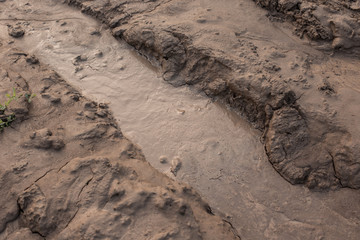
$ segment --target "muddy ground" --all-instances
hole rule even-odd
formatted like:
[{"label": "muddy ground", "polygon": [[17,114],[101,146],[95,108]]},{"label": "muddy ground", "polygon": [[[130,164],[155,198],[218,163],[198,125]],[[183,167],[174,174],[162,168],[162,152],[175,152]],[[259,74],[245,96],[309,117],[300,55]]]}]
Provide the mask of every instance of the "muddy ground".
[{"label": "muddy ground", "polygon": [[[216,212],[226,220],[211,215],[211,210],[195,191],[164,176],[148,165],[141,151],[123,136],[108,106],[90,101],[63,80],[73,77],[86,80],[87,69],[95,66],[95,60],[84,55],[69,60],[75,69],[75,75],[67,74],[59,63],[61,76],[44,64],[57,62],[45,56],[33,57],[26,50],[42,53],[39,47],[56,52],[61,51],[49,41],[47,45],[33,45],[39,27],[64,29],[59,32],[64,36],[72,29],[68,22],[77,18],[58,19],[52,26],[46,23],[56,20],[38,4],[30,1],[7,1],[0,3],[6,8],[1,8],[3,26],[0,32],[9,34],[1,40],[2,61],[1,104],[15,83],[17,93],[23,96],[36,92],[37,96],[30,102],[24,97],[2,115],[2,120],[14,113],[17,119],[0,136],[4,144],[1,173],[2,191],[4,195],[0,238],[12,239],[45,237],[51,239],[105,238],[116,239],[160,239],[231,239],[240,236],[245,239],[357,239],[359,235],[359,197],[360,177],[359,147],[360,125],[358,121],[360,84],[358,77],[358,1],[254,1],[271,11],[266,12],[251,1],[228,1],[224,3],[216,1],[93,1],[71,0],[65,2],[102,21],[117,39],[126,41],[158,69],[164,80],[181,90],[181,86],[187,85],[220,104],[229,106],[230,112],[221,117],[237,118],[237,114],[245,117],[262,135],[261,141],[272,166],[283,178],[275,179],[261,160],[241,170],[233,160],[214,163],[214,155],[207,155],[211,162],[198,164],[204,171],[175,157],[168,173],[172,177],[190,183],[216,207]],[[207,182],[201,179],[208,164],[217,168]],[[192,154],[195,143],[182,145],[181,152]],[[150,162],[160,170],[169,159],[161,155],[159,163]],[[253,136],[244,134],[251,139],[247,148],[260,152],[253,141]],[[221,164],[231,164],[236,172],[224,170]],[[187,115],[183,107],[175,109],[179,116]],[[101,36],[101,30],[93,30],[90,36]],[[268,177],[261,188],[262,180],[257,183],[256,177]],[[229,153],[220,153],[222,159],[234,157]],[[57,1],[53,1],[54,15],[62,14],[56,10]],[[105,52],[97,51],[93,55],[100,59]],[[80,37],[75,44],[87,48]],[[191,178],[191,173],[198,170],[200,177]],[[217,145],[211,139],[208,146],[217,149]],[[29,19],[32,13],[44,18]],[[207,104],[198,111],[210,111]],[[297,184],[304,184],[310,191],[300,188]],[[121,105],[113,109],[121,112]],[[93,216],[101,216],[94,223]],[[97,71],[105,66],[96,65]],[[285,180],[294,185],[284,185]]]},{"label": "muddy ground", "polygon": [[[240,9],[250,2],[229,1],[225,3],[213,1],[153,1],[144,3],[123,1],[108,2],[104,1],[70,0],[66,2],[97,18],[105,23],[112,29],[114,36],[123,39],[154,63],[160,66],[165,80],[176,86],[188,84],[213,97],[218,97],[240,112],[245,114],[255,127],[264,131],[264,142],[269,159],[277,171],[288,181],[294,184],[305,184],[310,188],[325,189],[341,187],[360,188],[359,129],[356,115],[358,108],[358,87],[356,71],[356,58],[339,53],[334,57],[310,47],[304,42],[294,40],[287,30],[258,17],[261,11],[255,8],[251,8],[253,15],[239,14]],[[337,69],[350,69],[339,79]],[[355,89],[348,86],[348,82],[356,85]],[[356,39],[356,27],[352,36]]]},{"label": "muddy ground", "polygon": [[[1,133],[1,184],[0,239],[196,239],[239,239],[230,224],[213,215],[210,208],[190,186],[177,183],[157,171],[148,164],[139,148],[124,137],[106,104],[101,104],[88,100],[63,80],[58,74],[39,62],[36,58],[20,50],[11,48],[5,43],[1,41],[1,88],[3,92],[14,87],[19,99],[6,110],[1,117],[15,114],[16,120]],[[23,96],[34,92],[40,93],[30,102]]]}]

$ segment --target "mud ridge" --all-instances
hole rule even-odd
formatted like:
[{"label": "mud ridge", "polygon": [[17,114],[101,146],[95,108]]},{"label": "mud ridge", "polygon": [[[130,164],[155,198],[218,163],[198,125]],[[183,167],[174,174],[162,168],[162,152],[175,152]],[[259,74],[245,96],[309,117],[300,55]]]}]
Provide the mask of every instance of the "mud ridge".
[{"label": "mud ridge", "polygon": [[[152,1],[140,3],[136,1],[114,1],[110,3],[105,1],[68,0],[64,3],[80,8],[83,12],[99,19],[111,29],[114,36],[125,41],[162,70],[164,80],[176,86],[187,84],[215,99],[226,102],[234,110],[244,114],[255,127],[263,131],[265,149],[272,165],[286,180],[293,184],[306,184],[309,188],[324,189],[347,187],[358,189],[360,185],[359,137],[351,134],[351,126],[340,121],[337,115],[322,111],[315,100],[308,100],[301,96],[313,94],[325,101],[329,96],[323,97],[322,92],[315,87],[323,82],[320,76],[314,76],[315,63],[329,61],[326,56],[306,54],[293,55],[281,50],[278,45],[268,42],[265,53],[246,31],[240,32],[234,31],[232,37],[221,37],[222,32],[217,29],[212,29],[205,23],[212,21],[213,8],[208,8],[203,17],[189,20],[184,18],[192,12],[190,2],[170,1]],[[322,35],[322,31],[329,30],[320,28],[312,38],[328,40],[339,38],[344,42],[342,34],[337,37],[333,34]],[[301,59],[299,63],[293,63],[289,72],[283,69],[288,67],[283,60]],[[356,42],[357,35],[353,34],[351,40],[347,36],[344,46],[351,47],[350,40]],[[268,1],[257,1],[269,3],[268,7],[272,9],[282,9],[281,5],[273,4]],[[295,11],[297,7],[286,9]],[[266,54],[274,49],[271,55]]]},{"label": "mud ridge", "polygon": [[360,2],[355,0],[325,1],[297,0],[283,1],[285,0],[254,0],[256,3],[270,11],[270,15],[273,20],[282,21],[287,20],[293,23],[296,27],[295,32],[298,36],[302,37],[306,36],[313,40],[322,40],[331,43],[330,48],[339,49],[348,49],[360,46],[360,25],[359,21],[360,17]]}]

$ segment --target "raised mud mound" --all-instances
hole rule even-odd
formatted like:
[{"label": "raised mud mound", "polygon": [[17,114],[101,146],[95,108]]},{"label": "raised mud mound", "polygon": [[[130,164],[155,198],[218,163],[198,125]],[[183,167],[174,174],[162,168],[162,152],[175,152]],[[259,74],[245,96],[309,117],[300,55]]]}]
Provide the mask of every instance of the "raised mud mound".
[{"label": "raised mud mound", "polygon": [[0,221],[0,239],[14,240],[19,239],[177,239],[240,239],[230,225],[211,213],[211,209],[194,190],[187,186],[177,183],[154,169],[146,162],[140,150],[123,136],[107,106],[90,101],[69,85],[55,72],[50,70],[36,59],[19,50],[9,48],[6,42],[0,41],[0,51],[1,93],[9,92],[13,86],[18,92],[35,92],[39,94],[29,102],[16,102],[8,111],[16,114],[17,118],[0,133],[1,148],[0,153]]},{"label": "raised mud mound", "polygon": [[273,18],[280,20],[286,19],[294,23],[296,27],[295,32],[301,37],[306,36],[313,40],[323,40],[332,42],[332,47],[337,49],[340,48],[346,49],[360,46],[360,1],[356,0],[332,0],[328,1],[298,0],[254,0],[256,3],[270,11]]},{"label": "raised mud mound", "polygon": [[[123,39],[161,69],[165,80],[176,86],[188,84],[210,96],[228,103],[234,110],[243,113],[255,127],[264,132],[264,142],[269,159],[275,168],[285,179],[293,184],[306,184],[309,188],[324,189],[340,187],[360,188],[360,139],[359,130],[352,127],[357,117],[346,118],[342,111],[348,107],[345,103],[350,101],[350,95],[354,105],[360,103],[356,93],[347,93],[339,88],[338,76],[333,67],[329,68],[330,75],[321,68],[323,64],[331,65],[332,59],[313,49],[298,47],[281,32],[271,25],[260,26],[242,15],[254,11],[254,15],[264,14],[261,10],[254,7],[250,10],[235,6],[240,1],[230,1],[225,4],[210,0],[204,7],[199,1],[139,1],[67,0],[68,4],[81,8],[83,12],[98,18],[111,28],[114,36]],[[337,47],[341,41],[347,47],[355,47],[358,37],[357,28],[349,35],[343,34],[335,20],[338,16],[334,12],[329,17],[333,23],[326,28],[313,29],[310,25],[307,31],[312,38],[334,39]],[[287,11],[298,11],[306,4],[296,4],[292,6],[278,4],[278,1],[257,1],[273,9],[287,9]],[[242,20],[255,29],[260,28],[261,35],[254,34],[251,29],[243,27]],[[322,21],[308,19],[315,24]],[[329,107],[329,102],[336,102],[333,106]],[[356,73],[350,76],[356,80]],[[348,28],[353,28],[350,21]],[[335,85],[340,89],[335,91]]]}]

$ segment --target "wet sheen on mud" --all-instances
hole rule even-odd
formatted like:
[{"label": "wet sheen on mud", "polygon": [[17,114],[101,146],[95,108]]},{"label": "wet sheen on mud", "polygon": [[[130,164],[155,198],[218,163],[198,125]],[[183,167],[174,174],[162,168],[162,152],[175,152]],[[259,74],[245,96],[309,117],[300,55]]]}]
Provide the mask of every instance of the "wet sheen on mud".
[{"label": "wet sheen on mud", "polygon": [[[130,48],[125,44],[117,41],[94,20],[77,11],[53,1],[31,1],[32,8],[25,4],[29,1],[18,1],[18,6],[13,8],[11,17],[5,10],[0,13],[1,19],[10,19],[16,17],[28,23],[25,37],[12,43],[19,48],[35,54],[42,62],[50,65],[70,83],[82,90],[83,94],[103,102],[108,102],[124,134],[140,146],[151,165],[170,176],[190,184],[197,189],[212,207],[226,214],[225,218],[231,221],[243,239],[291,239],[296,236],[300,239],[337,239],[331,236],[353,239],[359,223],[347,218],[346,200],[341,198],[341,194],[351,192],[350,188],[328,193],[313,193],[301,186],[293,186],[280,177],[267,160],[260,138],[260,133],[252,129],[246,122],[219,104],[211,102],[208,98],[197,94],[186,87],[175,88],[158,78],[156,71],[146,63]],[[170,172],[171,162],[174,157],[180,158],[182,165],[176,177]],[[16,21],[0,20],[0,32],[3,36],[7,35],[7,23],[15,24]],[[166,163],[159,163],[162,155],[168,159]],[[336,230],[331,226],[338,226]]]}]

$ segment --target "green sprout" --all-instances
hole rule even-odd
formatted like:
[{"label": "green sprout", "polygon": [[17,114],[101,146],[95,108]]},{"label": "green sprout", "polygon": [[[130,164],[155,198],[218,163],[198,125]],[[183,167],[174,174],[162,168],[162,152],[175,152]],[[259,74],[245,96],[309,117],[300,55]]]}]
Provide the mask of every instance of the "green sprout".
[{"label": "green sprout", "polygon": [[10,114],[12,115],[5,116],[2,120],[0,117],[0,131],[1,131],[6,127],[10,126],[10,125],[14,120],[15,122],[15,114]]},{"label": "green sprout", "polygon": [[[17,96],[15,88],[13,88],[12,94],[7,94],[5,95],[7,99],[2,105],[0,102],[0,131],[2,131],[5,127],[9,127],[12,122],[15,121],[15,114],[13,113],[9,115],[4,115],[5,113],[5,111],[13,100],[17,100],[23,96],[22,94],[18,96]],[[37,94],[30,93],[25,93],[24,97],[28,103],[31,103],[34,97],[35,99],[36,95]]]},{"label": "green sprout", "polygon": [[17,100],[19,98],[16,95],[16,91],[14,87],[13,89],[13,91],[12,95],[8,94],[6,94],[6,96],[8,99],[4,104],[0,104],[0,111],[5,111],[9,105],[13,100]]},{"label": "green sprout", "polygon": [[33,94],[27,93],[26,92],[25,97],[29,104],[30,102],[31,104],[32,99],[36,97],[36,94],[32,93]]}]

